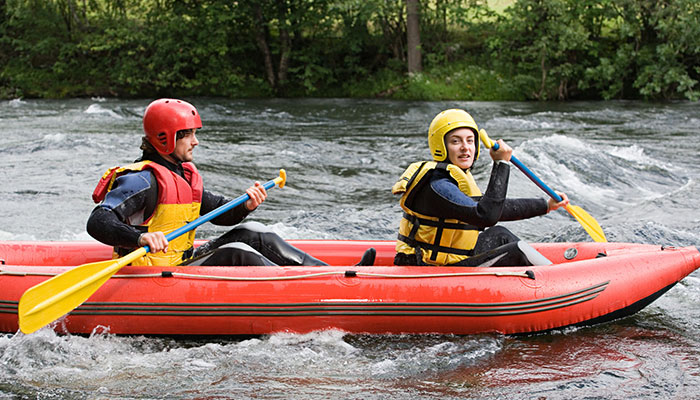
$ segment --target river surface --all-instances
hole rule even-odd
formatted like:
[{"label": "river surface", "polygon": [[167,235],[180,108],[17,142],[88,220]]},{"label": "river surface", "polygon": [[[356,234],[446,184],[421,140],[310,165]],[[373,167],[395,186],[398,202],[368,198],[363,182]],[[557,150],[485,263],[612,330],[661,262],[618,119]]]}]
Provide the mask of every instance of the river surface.
[{"label": "river surface", "polygon": [[[492,138],[504,138],[514,147],[516,156],[548,185],[565,193],[599,222],[610,241],[677,245],[700,245],[700,103],[577,102],[569,103],[417,102],[329,99],[291,100],[191,99],[204,118],[195,157],[207,189],[236,198],[255,180],[263,182],[275,177],[281,167],[289,173],[287,187],[270,191],[267,202],[248,218],[267,224],[286,239],[394,239],[401,212],[389,189],[409,163],[428,158],[427,127],[432,117],[444,108],[465,107]],[[700,274],[698,270],[652,304],[632,317],[601,325],[519,337],[495,335],[461,336],[384,336],[348,335],[335,331],[242,338],[184,339],[117,336],[98,331],[90,337],[57,335],[45,327],[32,335],[0,334],[0,399],[611,399],[683,399],[700,397]],[[141,117],[149,100],[76,99],[72,100],[13,100],[0,103],[0,240],[91,240],[84,227],[93,205],[90,196],[99,177],[108,167],[127,164],[139,156]],[[540,218],[503,224],[527,241],[590,241],[578,223],[561,210]],[[516,169],[512,168],[509,195],[523,197],[545,195]],[[483,149],[474,177],[484,186],[490,171],[490,160]],[[198,238],[212,238],[226,230],[206,224],[198,229]]]}]

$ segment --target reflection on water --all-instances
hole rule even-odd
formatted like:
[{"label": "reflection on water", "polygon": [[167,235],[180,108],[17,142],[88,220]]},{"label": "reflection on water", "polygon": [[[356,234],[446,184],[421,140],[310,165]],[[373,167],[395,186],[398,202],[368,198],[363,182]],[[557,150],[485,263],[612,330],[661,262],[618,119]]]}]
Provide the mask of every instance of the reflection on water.
[{"label": "reflection on water", "polygon": [[[283,167],[290,174],[286,188],[272,190],[267,202],[251,216],[287,238],[394,239],[401,211],[389,189],[408,163],[428,157],[426,136],[428,123],[438,111],[450,107],[466,107],[491,137],[509,140],[519,158],[552,188],[565,191],[573,201],[595,217],[611,241],[681,245],[700,245],[700,223],[696,199],[700,197],[699,127],[700,110],[695,103],[648,104],[632,102],[552,103],[403,102],[370,100],[250,100],[190,99],[200,109],[204,124],[194,156],[208,189],[236,197],[254,180],[268,181]],[[306,335],[281,334],[257,338],[216,338],[194,339],[120,337],[98,332],[91,337],[57,336],[46,328],[32,335],[0,335],[0,398],[306,398],[310,399],[463,398],[568,399],[572,398],[696,398],[700,375],[700,275],[696,272],[637,315],[611,324],[524,337],[480,336],[351,336],[336,332],[319,332]],[[140,118],[149,100],[79,99],[54,101],[16,100],[0,103],[0,113],[5,129],[0,139],[0,240],[88,240],[84,224],[93,205],[89,197],[99,176],[109,167],[136,159],[141,135]],[[533,220],[506,224],[512,230],[529,241],[588,241],[585,231],[563,211]],[[544,196],[528,179],[513,168],[509,196]],[[474,173],[480,183],[488,179],[490,164],[485,151]],[[198,229],[198,237],[206,238],[222,233],[224,229],[207,224]]]}]

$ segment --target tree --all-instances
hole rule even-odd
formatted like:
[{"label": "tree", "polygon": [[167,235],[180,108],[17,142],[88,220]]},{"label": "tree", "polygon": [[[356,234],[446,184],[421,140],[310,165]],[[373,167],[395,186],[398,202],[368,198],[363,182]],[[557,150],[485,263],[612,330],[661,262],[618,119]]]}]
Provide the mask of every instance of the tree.
[{"label": "tree", "polygon": [[596,58],[590,55],[597,49],[591,35],[592,27],[588,25],[584,10],[596,10],[598,0],[520,0],[507,9],[505,15],[498,19],[498,34],[491,39],[491,46],[494,51],[494,57],[517,85],[532,98],[540,100],[567,99],[578,90],[578,82],[585,69]]},{"label": "tree", "polygon": [[409,74],[422,72],[421,50],[420,39],[420,27],[419,0],[406,0],[407,16],[407,52],[408,70]]}]

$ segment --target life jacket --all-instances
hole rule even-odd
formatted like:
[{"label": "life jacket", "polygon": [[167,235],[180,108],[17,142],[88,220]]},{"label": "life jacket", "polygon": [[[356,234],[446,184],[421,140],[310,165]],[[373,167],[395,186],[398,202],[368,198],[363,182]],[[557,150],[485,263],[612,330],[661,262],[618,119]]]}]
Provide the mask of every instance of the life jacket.
[{"label": "life jacket", "polygon": [[419,213],[413,209],[415,196],[424,185],[429,184],[430,178],[435,169],[447,170],[451,178],[455,180],[461,192],[468,196],[480,196],[481,193],[473,177],[469,171],[464,171],[455,165],[447,162],[424,161],[411,164],[392,188],[392,194],[401,194],[400,205],[404,212],[400,222],[399,231],[396,247],[396,252],[416,257],[416,252],[420,252],[421,259],[424,263],[432,265],[447,265],[459,262],[472,255],[479,233],[479,228],[456,219],[445,219]]},{"label": "life jacket", "polygon": [[[202,179],[194,164],[188,162],[182,163],[184,178],[160,164],[149,161],[143,161],[122,167],[114,167],[105,172],[93,193],[93,200],[97,203],[101,202],[112,188],[117,177],[127,173],[145,170],[149,170],[154,173],[158,186],[158,198],[157,205],[151,216],[140,224],[135,226],[140,230],[150,232],[161,231],[167,234],[199,217],[202,198],[203,186]],[[135,261],[130,265],[152,265],[156,266],[179,265],[183,260],[183,254],[190,253],[194,243],[195,233],[194,229],[168,242],[168,252],[148,253],[143,257]],[[119,249],[115,248],[115,258],[119,256]]]}]

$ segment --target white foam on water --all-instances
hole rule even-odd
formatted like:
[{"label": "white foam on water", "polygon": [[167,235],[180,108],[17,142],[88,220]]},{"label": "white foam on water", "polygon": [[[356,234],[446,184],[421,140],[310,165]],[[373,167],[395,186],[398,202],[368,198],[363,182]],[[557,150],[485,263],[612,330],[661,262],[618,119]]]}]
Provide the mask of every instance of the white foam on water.
[{"label": "white foam on water", "polygon": [[581,159],[585,160],[586,154],[594,152],[589,145],[579,139],[560,135],[554,135],[549,137],[538,138],[526,141],[515,149],[514,154],[522,161],[525,166],[532,165],[537,167],[538,173],[529,167],[545,184],[556,191],[564,191],[572,200],[574,194],[578,197],[583,197],[592,201],[598,202],[615,197],[615,191],[610,188],[598,185],[586,183],[581,180],[581,175],[549,154],[537,148],[543,144],[553,144],[560,149],[565,149],[559,154],[571,152],[578,154]]},{"label": "white foam on water", "polygon": [[98,104],[91,104],[84,112],[87,114],[103,114],[107,115],[111,117],[120,119],[124,117],[121,116],[117,113],[109,109],[105,108]]},{"label": "white foam on water", "polygon": [[[509,116],[510,117],[498,117],[488,121],[484,125],[494,130],[494,133],[499,130],[505,129],[506,126],[510,130],[526,131],[535,130],[551,130],[557,127],[557,124],[550,121],[534,120],[530,118]],[[499,135],[495,136],[490,135],[493,140],[497,140]],[[489,132],[488,128],[486,132]]]},{"label": "white foam on water", "polygon": [[36,234],[28,233],[16,233],[4,231],[0,230],[0,240],[7,241],[34,241],[38,239]]},{"label": "white foam on water", "polygon": [[622,158],[629,161],[633,161],[643,163],[649,163],[657,161],[651,159],[644,154],[644,149],[635,144],[634,145],[623,147],[609,146],[609,154]]},{"label": "white foam on water", "polygon": [[19,107],[27,105],[28,103],[20,98],[16,98],[8,101],[8,105],[14,107]]},{"label": "white foam on water", "polygon": [[335,237],[326,231],[322,231],[305,228],[300,228],[288,225],[282,222],[276,222],[267,226],[281,237],[287,240],[298,239],[306,239],[310,238],[319,239],[331,239]]},{"label": "white foam on water", "polygon": [[527,149],[528,144],[535,145],[553,145],[554,147],[588,152],[592,152],[592,145],[587,143],[580,139],[569,136],[557,134],[547,136],[543,136],[532,139],[529,139],[519,146],[526,149]]},{"label": "white foam on water", "polygon": [[55,133],[53,134],[48,134],[43,137],[43,140],[47,142],[54,143],[59,143],[65,140],[66,139],[66,135],[62,133]]}]

